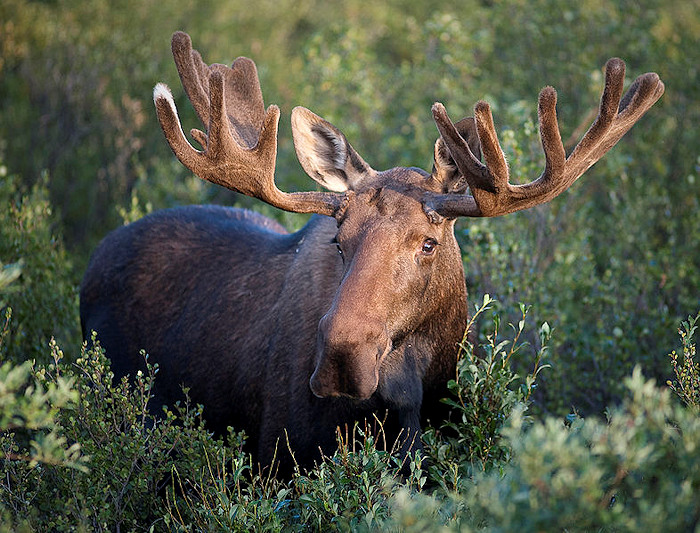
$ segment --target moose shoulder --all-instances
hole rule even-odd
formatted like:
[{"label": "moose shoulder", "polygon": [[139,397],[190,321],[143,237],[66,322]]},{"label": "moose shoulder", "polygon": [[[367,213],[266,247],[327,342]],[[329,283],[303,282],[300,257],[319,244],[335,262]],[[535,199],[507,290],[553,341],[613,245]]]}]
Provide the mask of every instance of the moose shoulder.
[{"label": "moose shoulder", "polygon": [[118,376],[132,374],[142,367],[141,348],[160,366],[154,397],[155,404],[171,404],[180,398],[182,385],[188,387],[193,400],[203,404],[208,425],[220,433],[228,426],[246,430],[256,460],[269,465],[277,453],[288,470],[287,441],[300,465],[310,466],[320,450],[333,451],[336,427],[386,414],[385,429],[390,440],[402,436],[404,453],[416,447],[422,420],[440,417],[439,401],[455,368],[458,345],[468,319],[465,281],[453,224],[459,216],[498,216],[547,202],[565,190],[620,139],[663,93],[664,86],[655,73],[639,76],[623,98],[624,62],[610,59],[598,117],[571,155],[565,155],[555,115],[556,93],[548,87],[539,96],[539,118],[546,163],[543,175],[526,185],[512,185],[487,103],[477,103],[474,116],[453,124],[441,103],[432,107],[440,137],[435,144],[435,163],[431,173],[415,168],[371,169],[336,127],[304,108],[293,109],[292,128],[297,155],[306,173],[328,191],[284,193],[273,183],[279,111],[275,105],[265,110],[254,62],[239,57],[231,67],[205,64],[185,33],[173,35],[173,54],[185,90],[207,132],[191,131],[204,150],[193,149],[182,131],[170,91],[159,83],[153,97],[164,134],[177,158],[199,177],[291,212],[316,213],[305,227],[292,235],[272,220],[246,210],[208,206],[193,206],[160,211],[109,234],[94,253],[81,287],[81,322],[86,339],[95,330]]}]

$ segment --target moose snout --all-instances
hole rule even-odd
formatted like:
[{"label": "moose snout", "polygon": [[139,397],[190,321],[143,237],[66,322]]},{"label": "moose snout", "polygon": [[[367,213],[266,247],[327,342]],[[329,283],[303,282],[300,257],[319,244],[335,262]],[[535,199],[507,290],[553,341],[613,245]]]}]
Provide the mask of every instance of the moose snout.
[{"label": "moose snout", "polygon": [[391,347],[391,342],[385,332],[384,324],[377,321],[367,320],[359,320],[348,327],[333,326],[333,320],[324,317],[319,324],[316,367],[310,379],[310,389],[319,398],[345,396],[359,400],[368,399],[376,391],[379,380],[379,369],[381,361]]}]

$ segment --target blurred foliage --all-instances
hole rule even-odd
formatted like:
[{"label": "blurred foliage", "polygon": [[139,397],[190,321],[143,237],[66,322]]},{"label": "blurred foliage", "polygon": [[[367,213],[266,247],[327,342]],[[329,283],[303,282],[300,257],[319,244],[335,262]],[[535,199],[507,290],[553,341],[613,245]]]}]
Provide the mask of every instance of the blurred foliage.
[{"label": "blurred foliage", "polygon": [[28,190],[23,189],[18,176],[8,173],[0,157],[0,261],[0,312],[3,316],[11,310],[12,320],[7,320],[3,338],[0,344],[0,361],[23,362],[29,358],[48,363],[46,348],[53,336],[63,343],[69,342],[77,346],[79,339],[77,293],[72,265],[56,227],[56,220],[52,212],[45,176]]},{"label": "blurred foliage", "polygon": [[[78,394],[73,388],[74,380],[65,378],[57,374],[48,384],[43,380],[37,379],[32,362],[26,361],[18,365],[5,361],[0,367],[0,460],[26,462],[31,469],[39,464],[69,467],[87,472],[86,462],[89,458],[81,454],[79,442],[68,445],[66,438],[61,433],[61,428],[57,420],[59,412],[63,409],[71,409],[76,403]],[[62,358],[62,354],[53,340],[50,347],[54,358],[54,367]],[[17,440],[29,441],[28,450],[20,452]],[[4,330],[0,334],[0,349],[5,336]],[[10,313],[8,313],[5,328],[8,326]]]}]

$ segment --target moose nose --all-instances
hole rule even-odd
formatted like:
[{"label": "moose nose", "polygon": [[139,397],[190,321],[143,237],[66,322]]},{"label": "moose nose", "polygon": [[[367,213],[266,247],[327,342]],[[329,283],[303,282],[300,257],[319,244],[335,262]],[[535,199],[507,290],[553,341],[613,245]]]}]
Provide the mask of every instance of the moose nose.
[{"label": "moose nose", "polygon": [[364,376],[351,370],[346,372],[342,365],[334,366],[318,365],[309,382],[311,390],[315,396],[321,398],[338,397],[343,396],[355,399],[362,400],[370,398],[377,388],[378,382],[378,376],[374,375],[373,369]]},{"label": "moose nose", "polygon": [[310,388],[318,398],[344,396],[356,399],[368,399],[377,389],[379,378],[379,367],[381,359],[390,349],[391,343],[386,335],[383,323],[369,320],[357,321],[354,327],[332,327],[333,320],[324,318],[319,325],[316,367],[310,379]]}]

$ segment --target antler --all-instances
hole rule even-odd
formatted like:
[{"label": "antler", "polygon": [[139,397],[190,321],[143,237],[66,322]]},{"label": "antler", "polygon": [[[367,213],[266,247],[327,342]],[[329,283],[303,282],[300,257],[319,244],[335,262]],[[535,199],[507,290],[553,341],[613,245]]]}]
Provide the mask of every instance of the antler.
[{"label": "antler", "polygon": [[190,134],[204,147],[203,151],[195,149],[186,138],[181,126],[171,92],[164,84],[157,84],[154,90],[154,101],[160,123],[170,147],[181,162],[199,177],[245,195],[260,199],[280,209],[302,213],[317,213],[332,216],[343,202],[343,195],[327,192],[306,192],[286,193],[279,190],[274,183],[274,176],[277,148],[277,131],[280,112],[275,104],[265,110],[255,64],[252,60],[242,57],[237,58],[230,68],[220,64],[206,65],[197,51],[192,49],[190,37],[181,31],[172,36],[172,51],[183,86],[198,116],[207,129],[207,134],[194,128]]},{"label": "antler", "polygon": [[541,138],[546,160],[544,172],[535,181],[522,185],[510,184],[508,167],[497,137],[490,108],[486,102],[480,101],[475,105],[475,120],[484,158],[484,164],[472,153],[466,140],[461,137],[442,104],[434,103],[432,110],[437,127],[457,166],[469,184],[471,195],[442,194],[429,196],[425,203],[427,209],[449,218],[461,216],[478,217],[494,217],[529,208],[549,201],[568,189],[586,170],[602,157],[663,94],[664,86],[656,73],[647,73],[638,77],[621,99],[625,70],[625,63],[616,57],[606,63],[605,84],[598,116],[571,154],[567,158],[561,139],[556,116],[556,91],[551,87],[544,88],[539,95],[538,112]]}]

